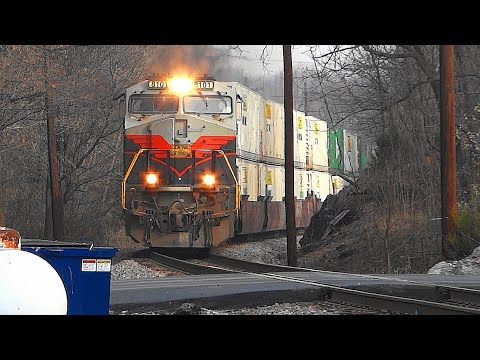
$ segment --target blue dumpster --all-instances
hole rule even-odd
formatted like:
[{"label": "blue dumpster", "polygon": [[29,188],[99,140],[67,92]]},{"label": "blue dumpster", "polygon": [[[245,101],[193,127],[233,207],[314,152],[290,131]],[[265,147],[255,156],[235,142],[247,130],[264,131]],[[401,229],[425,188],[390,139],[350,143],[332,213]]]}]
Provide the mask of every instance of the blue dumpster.
[{"label": "blue dumpster", "polygon": [[116,254],[117,249],[109,247],[94,247],[88,244],[67,243],[52,241],[34,241],[22,240],[21,249],[35,254],[43,258],[54,267],[61,278],[64,284],[66,291],[68,304],[67,315],[108,315],[110,302],[110,288],[111,260]]}]

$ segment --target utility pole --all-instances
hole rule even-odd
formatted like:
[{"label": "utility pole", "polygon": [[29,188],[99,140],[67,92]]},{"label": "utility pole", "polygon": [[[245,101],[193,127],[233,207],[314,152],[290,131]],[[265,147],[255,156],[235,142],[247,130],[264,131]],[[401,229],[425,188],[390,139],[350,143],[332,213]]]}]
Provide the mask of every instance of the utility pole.
[{"label": "utility pole", "polygon": [[55,119],[53,96],[51,92],[51,85],[48,72],[49,68],[49,54],[47,54],[48,50],[46,48],[44,51],[45,99],[45,104],[47,116],[47,128],[48,150],[50,177],[52,218],[53,226],[53,234],[54,240],[60,241],[64,241],[64,221],[63,204],[61,186],[59,175],[59,166],[57,154],[56,140]]},{"label": "utility pole", "polygon": [[442,229],[442,259],[447,260],[449,256],[449,250],[451,247],[450,239],[454,232],[457,209],[456,192],[456,164],[455,141],[455,101],[454,78],[454,45],[440,45],[440,109],[441,161],[441,207]]},{"label": "utility pole", "polygon": [[287,245],[287,257],[289,266],[297,266],[296,222],[295,217],[294,179],[294,165],[293,110],[293,90],[292,86],[293,80],[292,62],[291,45],[283,45],[284,77],[284,97],[285,125],[284,129],[285,133],[285,142],[284,146],[285,162],[285,202]]}]

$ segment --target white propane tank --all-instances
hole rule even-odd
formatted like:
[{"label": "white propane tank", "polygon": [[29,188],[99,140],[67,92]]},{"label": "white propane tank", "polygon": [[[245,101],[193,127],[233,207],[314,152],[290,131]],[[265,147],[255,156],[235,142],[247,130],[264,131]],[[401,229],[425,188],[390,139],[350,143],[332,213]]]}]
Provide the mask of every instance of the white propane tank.
[{"label": "white propane tank", "polygon": [[0,249],[0,315],[67,315],[67,296],[65,288],[60,277],[54,268],[45,260],[39,256],[28,252],[17,249]]}]

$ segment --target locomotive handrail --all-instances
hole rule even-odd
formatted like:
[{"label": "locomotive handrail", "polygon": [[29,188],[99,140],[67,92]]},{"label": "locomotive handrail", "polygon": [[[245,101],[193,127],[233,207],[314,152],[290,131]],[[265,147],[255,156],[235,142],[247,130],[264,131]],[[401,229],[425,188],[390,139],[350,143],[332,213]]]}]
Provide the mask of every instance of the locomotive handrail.
[{"label": "locomotive handrail", "polygon": [[126,182],[138,158],[142,152],[152,149],[145,149],[143,148],[138,150],[136,154],[134,156],[125,174],[121,184],[121,201],[122,209],[127,211],[126,206]]},{"label": "locomotive handrail", "polygon": [[218,152],[223,155],[225,161],[228,167],[235,182],[235,208],[234,210],[236,213],[238,219],[239,199],[239,188],[238,181],[235,175],[226,155],[223,150],[214,150],[212,151]]}]

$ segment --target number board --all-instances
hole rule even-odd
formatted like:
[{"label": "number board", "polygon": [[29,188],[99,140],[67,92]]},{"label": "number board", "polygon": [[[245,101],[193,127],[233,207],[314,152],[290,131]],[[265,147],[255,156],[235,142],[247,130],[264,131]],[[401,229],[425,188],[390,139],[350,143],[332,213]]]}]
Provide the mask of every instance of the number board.
[{"label": "number board", "polygon": [[195,81],[194,84],[195,88],[203,90],[213,90],[214,88],[214,81]]},{"label": "number board", "polygon": [[148,89],[166,89],[167,87],[167,82],[165,81],[159,81],[152,80],[148,81]]}]

